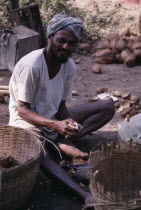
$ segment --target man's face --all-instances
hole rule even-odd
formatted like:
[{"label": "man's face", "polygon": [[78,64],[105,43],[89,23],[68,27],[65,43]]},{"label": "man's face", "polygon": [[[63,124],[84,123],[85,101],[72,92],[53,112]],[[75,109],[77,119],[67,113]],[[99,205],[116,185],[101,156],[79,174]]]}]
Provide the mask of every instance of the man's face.
[{"label": "man's face", "polygon": [[63,30],[61,30],[57,32],[50,38],[52,39],[51,42],[52,54],[53,52],[54,57],[58,62],[63,63],[67,62],[68,58],[69,57],[70,57],[75,48],[77,42],[77,38],[73,35],[67,31]]}]

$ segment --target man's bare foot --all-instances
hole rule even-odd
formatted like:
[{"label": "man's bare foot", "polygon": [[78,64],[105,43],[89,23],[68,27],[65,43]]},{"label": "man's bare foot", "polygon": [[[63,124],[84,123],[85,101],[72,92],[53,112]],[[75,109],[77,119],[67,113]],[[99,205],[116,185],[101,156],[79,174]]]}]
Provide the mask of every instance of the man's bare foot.
[{"label": "man's bare foot", "polygon": [[88,153],[83,152],[78,149],[75,147],[71,145],[68,145],[63,143],[59,143],[58,146],[60,149],[62,151],[69,156],[74,158],[78,158],[79,157],[84,158],[88,157]]}]

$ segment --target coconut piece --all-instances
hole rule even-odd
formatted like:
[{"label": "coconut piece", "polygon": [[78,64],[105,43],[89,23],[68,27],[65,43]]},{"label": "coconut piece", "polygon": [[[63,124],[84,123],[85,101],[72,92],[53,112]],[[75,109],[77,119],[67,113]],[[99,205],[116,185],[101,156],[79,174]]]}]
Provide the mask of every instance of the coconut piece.
[{"label": "coconut piece", "polygon": [[120,102],[116,102],[115,104],[114,102],[114,107],[118,109],[120,106]]},{"label": "coconut piece", "polygon": [[131,93],[130,91],[126,90],[122,92],[122,98],[126,99],[130,97]]},{"label": "coconut piece", "polygon": [[127,114],[128,114],[132,111],[132,107],[127,107],[129,108],[123,109],[120,113],[120,115],[125,118]]},{"label": "coconut piece", "polygon": [[73,90],[72,92],[72,96],[78,96],[79,95],[77,90]]},{"label": "coconut piece", "polygon": [[102,93],[107,92],[107,88],[99,87],[97,87],[96,90],[96,94],[98,94]]},{"label": "coconut piece", "polygon": [[126,59],[124,62],[128,67],[133,67],[135,63],[135,56],[132,54],[130,54]]},{"label": "coconut piece", "polygon": [[123,107],[123,109],[129,108],[130,106],[130,102],[126,100],[127,101],[122,101],[121,104]]},{"label": "coconut piece", "polygon": [[101,66],[98,64],[94,64],[92,67],[92,72],[98,74],[102,73],[101,72]]},{"label": "coconut piece", "polygon": [[89,96],[88,97],[88,102],[93,102],[98,100],[99,98],[96,96],[91,95]]},{"label": "coconut piece", "polygon": [[140,98],[138,96],[132,95],[130,97],[130,103],[131,105],[135,105],[139,104],[140,100]]},{"label": "coconut piece", "polygon": [[117,111],[117,112],[121,113],[119,112],[123,111],[123,106],[121,105]]},{"label": "coconut piece", "polygon": [[120,90],[113,90],[111,94],[114,96],[119,97],[121,97],[122,94]]},{"label": "coconut piece", "polygon": [[101,50],[97,52],[95,52],[93,56],[95,61],[98,63],[103,64],[110,64],[114,62],[115,60],[115,54],[112,50],[106,49],[102,49],[104,50]]},{"label": "coconut piece", "polygon": [[91,45],[87,43],[82,43],[80,44],[79,45],[79,49],[84,51],[88,53],[90,53],[91,49]]}]

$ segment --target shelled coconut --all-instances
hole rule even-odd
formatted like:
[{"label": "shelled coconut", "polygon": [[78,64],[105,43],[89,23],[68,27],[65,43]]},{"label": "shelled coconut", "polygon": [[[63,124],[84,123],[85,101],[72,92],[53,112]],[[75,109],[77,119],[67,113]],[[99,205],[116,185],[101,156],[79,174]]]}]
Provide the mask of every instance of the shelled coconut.
[{"label": "shelled coconut", "polygon": [[101,41],[95,46],[93,55],[95,62],[99,63],[100,64],[122,63],[123,63],[129,67],[131,67],[135,66],[136,63],[139,62],[141,63],[141,35],[138,35],[132,32],[131,32],[129,28],[126,28],[122,33],[110,36],[105,40]]}]

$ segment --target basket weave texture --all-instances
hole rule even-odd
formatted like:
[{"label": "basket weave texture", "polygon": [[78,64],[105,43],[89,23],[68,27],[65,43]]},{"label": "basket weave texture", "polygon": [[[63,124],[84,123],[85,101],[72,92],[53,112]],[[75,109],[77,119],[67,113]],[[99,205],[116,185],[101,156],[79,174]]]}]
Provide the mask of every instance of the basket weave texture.
[{"label": "basket weave texture", "polygon": [[111,144],[106,145],[102,145],[101,149],[97,151],[92,152],[89,159],[89,163],[91,167],[90,172],[90,188],[92,196],[92,200],[90,206],[93,206],[97,210],[104,210],[137,209],[141,209],[141,145],[135,144],[131,141],[127,142],[120,142],[115,145]]},{"label": "basket weave texture", "polygon": [[6,169],[3,170],[2,176],[2,180],[0,192],[0,209],[3,210],[13,209],[14,210],[23,205],[30,195],[32,189],[34,185],[36,176],[39,166],[39,158],[41,150],[41,145],[37,137],[33,135],[31,135],[28,131],[23,129],[5,125],[4,124],[0,124],[0,156],[4,154],[8,154],[6,155],[11,156],[20,164],[16,166]]}]

